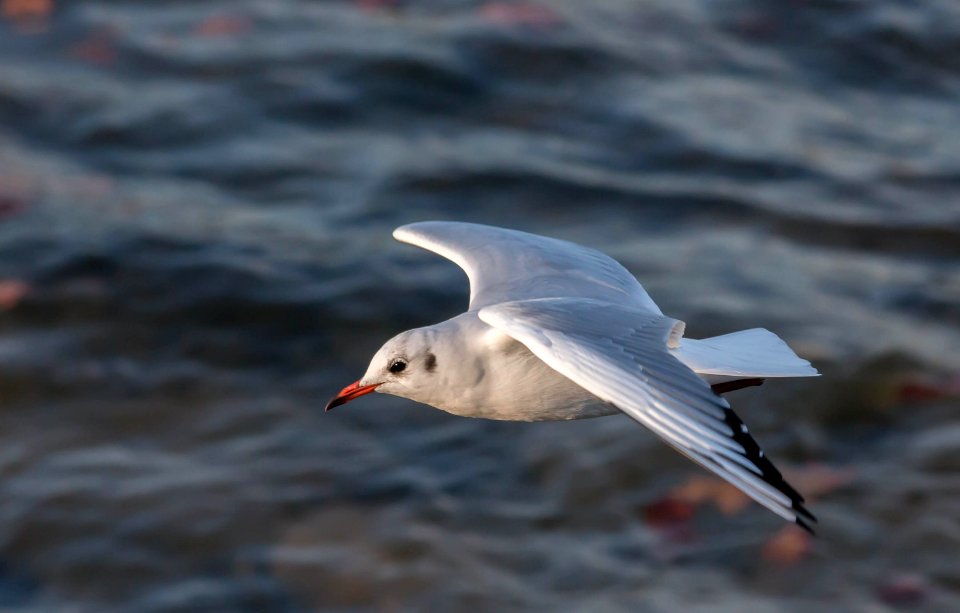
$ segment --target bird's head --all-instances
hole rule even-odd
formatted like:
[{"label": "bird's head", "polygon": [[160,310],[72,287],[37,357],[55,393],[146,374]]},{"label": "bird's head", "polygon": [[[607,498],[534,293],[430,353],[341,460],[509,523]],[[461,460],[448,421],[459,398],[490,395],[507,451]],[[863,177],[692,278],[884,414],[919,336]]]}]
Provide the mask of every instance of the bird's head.
[{"label": "bird's head", "polygon": [[386,342],[375,354],[362,378],[346,387],[329,401],[324,410],[328,410],[374,391],[398,396],[421,402],[427,402],[431,391],[437,386],[437,374],[440,360],[438,356],[440,349],[435,342],[436,332],[430,328],[418,328],[401,333]]}]

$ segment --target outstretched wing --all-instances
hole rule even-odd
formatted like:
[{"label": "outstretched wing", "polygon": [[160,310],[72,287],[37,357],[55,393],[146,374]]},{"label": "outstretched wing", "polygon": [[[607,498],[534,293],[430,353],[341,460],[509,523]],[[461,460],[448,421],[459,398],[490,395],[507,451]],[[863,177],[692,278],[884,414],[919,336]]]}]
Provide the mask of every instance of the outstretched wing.
[{"label": "outstretched wing", "polygon": [[708,384],[674,357],[667,345],[676,341],[677,321],[656,313],[587,299],[548,298],[505,303],[483,308],[478,314],[482,320],[522,343],[549,366],[601,399],[614,405],[637,421],[646,426],[683,454],[725,479],[771,511],[808,529],[807,520],[816,521],[803,505],[803,499],[783,478],[781,474],[765,456],[743,423],[729,407],[727,401],[712,392]]},{"label": "outstretched wing", "polygon": [[507,301],[554,297],[592,298],[659,314],[660,310],[640,284],[622,265],[603,253],[565,241],[512,230],[470,223],[430,221],[406,225],[396,229],[393,234],[396,239],[434,252],[454,262],[466,272],[470,282],[470,311]]}]

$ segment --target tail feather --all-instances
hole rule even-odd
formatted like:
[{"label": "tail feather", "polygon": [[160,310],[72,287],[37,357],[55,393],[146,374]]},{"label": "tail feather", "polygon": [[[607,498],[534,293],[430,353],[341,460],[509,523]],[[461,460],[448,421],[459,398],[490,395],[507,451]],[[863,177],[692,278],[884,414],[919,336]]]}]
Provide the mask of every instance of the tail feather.
[{"label": "tail feather", "polygon": [[679,360],[699,374],[733,378],[807,377],[820,375],[807,360],[801,358],[777,335],[765,329],[757,328],[700,340],[683,338],[674,352]]}]

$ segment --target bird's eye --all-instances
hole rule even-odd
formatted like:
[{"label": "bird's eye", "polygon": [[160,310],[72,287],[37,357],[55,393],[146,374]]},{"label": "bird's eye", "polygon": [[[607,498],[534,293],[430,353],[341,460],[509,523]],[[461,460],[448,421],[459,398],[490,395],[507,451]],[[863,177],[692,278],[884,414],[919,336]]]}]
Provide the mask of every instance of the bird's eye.
[{"label": "bird's eye", "polygon": [[400,373],[406,368],[407,364],[404,360],[397,359],[392,362],[388,370],[392,373]]}]

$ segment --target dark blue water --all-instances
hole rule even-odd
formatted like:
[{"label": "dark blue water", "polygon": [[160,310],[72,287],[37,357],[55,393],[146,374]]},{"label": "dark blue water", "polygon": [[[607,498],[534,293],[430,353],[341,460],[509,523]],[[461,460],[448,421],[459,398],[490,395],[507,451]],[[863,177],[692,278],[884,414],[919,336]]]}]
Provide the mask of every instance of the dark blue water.
[{"label": "dark blue water", "polygon": [[[44,3],[6,0],[0,25],[0,608],[10,611],[811,611],[957,610],[960,606],[960,55],[960,7],[949,1],[638,2],[161,2],[117,1]],[[693,338],[761,325],[777,332],[824,372],[821,379],[772,383],[730,396],[772,458],[791,471],[821,520],[820,536],[796,555],[771,549],[783,526],[756,505],[726,515],[707,502],[688,519],[659,517],[674,488],[704,474],[623,416],[572,423],[510,424],[456,418],[398,399],[378,395],[323,416],[327,397],[362,373],[372,352],[397,331],[450,317],[466,305],[467,283],[455,265],[390,239],[393,226],[424,219],[458,219],[525,229],[598,247],[621,260]]]}]

